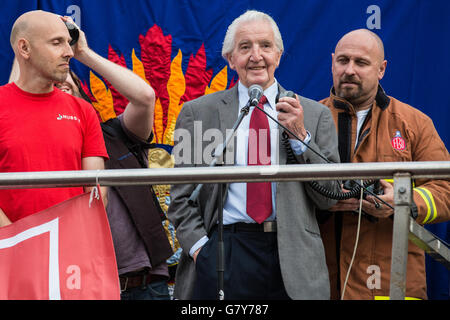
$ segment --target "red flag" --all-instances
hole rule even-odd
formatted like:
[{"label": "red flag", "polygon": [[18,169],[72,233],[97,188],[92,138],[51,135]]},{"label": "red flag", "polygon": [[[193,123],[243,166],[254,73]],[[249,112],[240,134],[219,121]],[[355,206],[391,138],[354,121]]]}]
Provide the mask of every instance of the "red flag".
[{"label": "red flag", "polygon": [[0,299],[77,299],[120,299],[120,291],[116,261],[110,230],[105,210],[101,199],[94,199],[90,205],[90,194],[86,193],[65,201],[45,210],[22,219],[0,229]]}]

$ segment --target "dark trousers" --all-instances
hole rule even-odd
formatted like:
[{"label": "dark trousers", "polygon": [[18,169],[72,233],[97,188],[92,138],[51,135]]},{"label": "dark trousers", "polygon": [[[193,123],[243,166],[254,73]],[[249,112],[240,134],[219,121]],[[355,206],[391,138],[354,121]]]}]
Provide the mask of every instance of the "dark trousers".
[{"label": "dark trousers", "polygon": [[121,300],[171,300],[170,296],[168,286],[166,281],[159,281],[150,283],[143,287],[137,287],[129,289],[121,293]]},{"label": "dark trousers", "polygon": [[[250,299],[261,300],[272,300],[289,299],[284,287],[280,269],[276,233],[252,232],[241,232],[227,228],[224,231],[225,262],[224,285],[224,295],[226,300]],[[217,299],[218,286],[217,263],[217,243],[218,233],[216,227],[211,235],[209,240],[200,251],[196,261],[196,281],[193,295],[193,299]]]}]

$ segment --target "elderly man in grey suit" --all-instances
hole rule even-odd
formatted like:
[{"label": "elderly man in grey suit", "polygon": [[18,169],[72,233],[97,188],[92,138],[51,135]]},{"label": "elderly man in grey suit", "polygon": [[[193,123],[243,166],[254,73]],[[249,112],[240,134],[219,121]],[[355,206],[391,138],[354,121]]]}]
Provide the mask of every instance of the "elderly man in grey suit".
[{"label": "elderly man in grey suit", "polygon": [[[329,299],[330,291],[323,245],[315,215],[315,209],[327,209],[336,202],[315,192],[306,182],[265,182],[260,183],[230,183],[223,190],[224,207],[223,212],[225,259],[224,286],[225,299]],[[264,13],[256,11],[247,11],[229,26],[223,44],[222,55],[239,75],[239,82],[231,89],[210,94],[184,104],[176,123],[174,153],[177,167],[207,166],[211,160],[206,149],[211,150],[210,141],[198,141],[199,137],[207,136],[216,129],[224,137],[249,99],[248,88],[256,83],[263,88],[264,94],[260,101],[260,106],[330,162],[338,162],[337,138],[333,120],[328,109],[319,103],[303,97],[284,97],[275,102],[277,94],[285,91],[274,78],[274,73],[279,64],[283,51],[283,42],[277,26],[271,17]],[[217,295],[217,274],[216,269],[218,208],[217,210],[218,185],[205,184],[199,195],[197,207],[189,206],[188,200],[196,184],[171,186],[171,203],[168,214],[177,231],[177,236],[183,251],[177,270],[174,296],[179,299],[215,299]],[[282,143],[283,130],[260,110],[253,107],[241,123],[235,139],[226,152],[224,161],[226,165],[269,165],[286,164],[288,158],[300,164],[315,163],[325,163],[323,159],[291,136],[285,138],[288,143]],[[332,191],[339,191],[338,182],[322,181],[322,185]]]}]

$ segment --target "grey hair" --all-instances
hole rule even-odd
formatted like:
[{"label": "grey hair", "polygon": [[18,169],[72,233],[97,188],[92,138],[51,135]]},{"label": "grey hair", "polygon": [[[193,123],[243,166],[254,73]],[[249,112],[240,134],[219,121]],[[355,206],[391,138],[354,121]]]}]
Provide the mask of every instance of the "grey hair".
[{"label": "grey hair", "polygon": [[233,21],[229,26],[226,33],[223,43],[222,50],[222,57],[227,61],[227,55],[234,50],[235,42],[235,35],[238,28],[241,23],[255,21],[267,21],[272,28],[276,47],[278,48],[280,52],[284,52],[284,47],[282,37],[278,27],[276,23],[271,16],[265,13],[259,11],[253,10],[248,10],[240,16]]}]

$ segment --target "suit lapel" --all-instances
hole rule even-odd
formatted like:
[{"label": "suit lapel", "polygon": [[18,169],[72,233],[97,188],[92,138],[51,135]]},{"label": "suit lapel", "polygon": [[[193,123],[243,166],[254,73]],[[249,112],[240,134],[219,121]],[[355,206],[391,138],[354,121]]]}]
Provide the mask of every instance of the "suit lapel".
[{"label": "suit lapel", "polygon": [[219,126],[225,141],[226,133],[226,129],[231,129],[236,120],[238,116],[239,108],[239,103],[237,85],[226,92],[221,100],[218,104],[219,122],[220,120]]},{"label": "suit lapel", "polygon": [[[223,143],[225,143],[227,132],[229,130],[232,128],[238,117],[239,108],[238,87],[237,83],[234,87],[225,92],[223,98],[219,101],[217,105],[219,117],[219,128],[221,131],[223,139]],[[224,188],[223,199],[225,203],[225,201],[229,186],[229,183],[227,183]],[[235,155],[235,151],[231,154]],[[230,144],[233,145],[233,143]]]},{"label": "suit lapel", "polygon": [[[239,102],[237,84],[234,87],[227,91],[225,93],[223,97],[217,105],[219,118],[219,128],[221,132],[223,139],[224,144],[227,134],[227,130],[230,131],[233,126],[238,118],[239,108]],[[233,148],[232,146],[236,144],[232,142],[228,148]],[[232,152],[233,156],[236,152]],[[236,161],[232,161],[233,163]],[[228,150],[232,151],[231,149]]]}]

